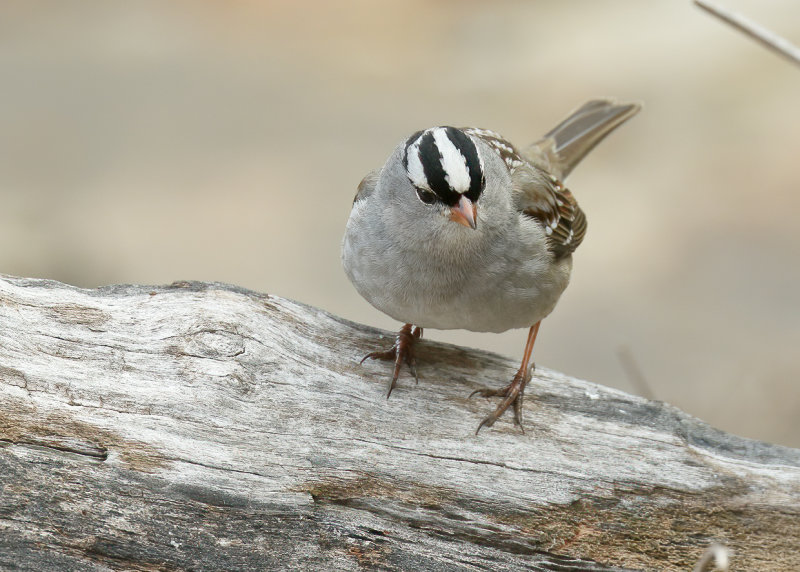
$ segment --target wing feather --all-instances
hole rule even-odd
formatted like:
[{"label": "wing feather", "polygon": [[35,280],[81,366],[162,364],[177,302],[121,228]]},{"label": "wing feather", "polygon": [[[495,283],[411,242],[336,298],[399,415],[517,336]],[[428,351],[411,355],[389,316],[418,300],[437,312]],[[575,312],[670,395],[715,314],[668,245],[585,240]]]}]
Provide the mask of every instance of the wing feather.
[{"label": "wing feather", "polygon": [[374,190],[377,184],[380,174],[380,168],[369,172],[358,185],[356,194],[353,201],[354,205],[358,201],[366,199]]}]

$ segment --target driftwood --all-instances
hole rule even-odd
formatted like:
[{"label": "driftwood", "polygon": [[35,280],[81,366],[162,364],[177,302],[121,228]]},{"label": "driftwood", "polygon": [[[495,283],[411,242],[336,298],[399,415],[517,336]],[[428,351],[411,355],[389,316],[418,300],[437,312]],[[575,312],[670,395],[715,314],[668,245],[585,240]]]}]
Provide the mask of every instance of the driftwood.
[{"label": "driftwood", "polygon": [[526,394],[524,435],[508,415],[476,436],[474,428],[495,403],[467,397],[477,387],[506,383],[516,364],[497,355],[423,340],[419,349],[421,383],[404,374],[389,401],[385,396],[389,365],[381,361],[359,365],[359,357],[391,341],[391,334],[355,324],[299,303],[220,284],[178,283],[168,287],[115,286],[86,291],[51,281],[0,277],[0,570],[152,570],[391,569],[414,570],[690,570],[713,541],[732,549],[732,570],[800,570],[800,451],[727,435],[664,403],[649,401],[538,367]]}]

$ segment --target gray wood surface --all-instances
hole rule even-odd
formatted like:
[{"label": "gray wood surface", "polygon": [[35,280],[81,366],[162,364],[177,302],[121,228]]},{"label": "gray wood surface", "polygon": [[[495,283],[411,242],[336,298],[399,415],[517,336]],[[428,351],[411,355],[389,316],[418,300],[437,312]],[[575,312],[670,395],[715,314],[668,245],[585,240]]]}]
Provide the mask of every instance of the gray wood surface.
[{"label": "gray wood surface", "polygon": [[362,355],[391,343],[392,334],[355,324],[299,303],[222,284],[179,283],[166,287],[118,286],[86,291],[54,282],[4,276],[0,282],[0,570],[238,570],[303,569],[492,570],[690,570],[706,547],[716,541],[733,549],[732,570],[800,570],[800,451],[727,435],[664,403],[650,401],[538,367],[526,394],[524,435],[506,414],[492,429],[474,430],[495,402],[467,396],[477,387],[507,384],[517,365],[500,356],[423,340],[419,348],[419,386],[405,372],[389,401],[385,395],[390,366],[383,362],[358,363]]}]

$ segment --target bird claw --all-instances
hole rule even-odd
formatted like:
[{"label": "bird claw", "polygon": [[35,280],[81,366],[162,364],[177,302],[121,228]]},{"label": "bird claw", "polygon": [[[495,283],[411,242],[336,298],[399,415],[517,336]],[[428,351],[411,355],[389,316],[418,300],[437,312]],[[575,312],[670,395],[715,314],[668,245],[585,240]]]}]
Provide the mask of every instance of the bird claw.
[{"label": "bird claw", "polygon": [[388,389],[387,398],[391,395],[392,390],[396,387],[396,383],[403,363],[405,363],[414,377],[417,383],[419,382],[416,358],[414,349],[415,343],[422,335],[422,328],[414,327],[410,324],[406,324],[401,329],[397,336],[394,344],[388,350],[371,352],[365,356],[360,363],[362,363],[368,359],[376,359],[395,362],[393,373]]},{"label": "bird claw", "polygon": [[522,408],[524,397],[524,390],[527,383],[530,380],[533,367],[525,371],[521,370],[516,373],[510,384],[501,389],[490,389],[486,388],[475,390],[470,394],[470,398],[476,395],[484,397],[504,397],[492,413],[483,419],[476,430],[476,434],[484,427],[491,427],[505,412],[509,407],[513,406],[515,424],[519,426],[524,434],[524,430],[522,416]]}]

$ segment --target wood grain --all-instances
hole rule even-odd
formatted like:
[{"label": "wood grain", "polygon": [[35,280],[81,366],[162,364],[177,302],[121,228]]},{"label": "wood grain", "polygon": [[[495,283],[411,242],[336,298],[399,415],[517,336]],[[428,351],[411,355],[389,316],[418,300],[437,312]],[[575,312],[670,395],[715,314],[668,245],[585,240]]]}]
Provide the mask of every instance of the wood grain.
[{"label": "wood grain", "polygon": [[538,367],[528,388],[523,435],[508,415],[476,437],[475,428],[494,403],[466,397],[481,385],[501,386],[513,375],[515,364],[497,355],[423,340],[418,350],[420,385],[405,374],[389,400],[385,396],[389,364],[358,361],[364,354],[389,344],[392,334],[355,324],[303,304],[222,284],[179,283],[166,287],[116,286],[86,291],[55,282],[0,276],[0,564],[1,570],[270,570],[274,569],[509,570],[690,570],[708,545],[716,541],[732,549],[732,570],[800,570],[800,451],[725,434],[666,404],[640,398]]}]

